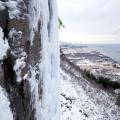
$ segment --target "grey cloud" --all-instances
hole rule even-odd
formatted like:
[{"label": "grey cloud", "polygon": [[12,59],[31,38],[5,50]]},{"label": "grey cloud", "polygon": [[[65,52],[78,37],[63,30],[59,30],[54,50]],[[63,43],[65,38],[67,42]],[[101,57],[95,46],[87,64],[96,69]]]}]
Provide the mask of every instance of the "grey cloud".
[{"label": "grey cloud", "polygon": [[80,35],[101,35],[107,35],[111,36],[112,34],[116,35],[115,38],[116,39],[120,34],[120,0],[58,0],[59,14],[62,19],[66,25],[66,27],[68,26],[74,32],[79,32]]}]

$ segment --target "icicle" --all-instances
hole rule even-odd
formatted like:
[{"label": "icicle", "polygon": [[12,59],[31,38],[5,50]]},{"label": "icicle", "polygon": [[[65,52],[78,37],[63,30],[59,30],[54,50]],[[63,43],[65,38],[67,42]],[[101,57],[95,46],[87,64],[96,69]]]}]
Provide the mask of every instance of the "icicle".
[{"label": "icicle", "polygon": [[[59,120],[60,116],[59,109],[59,94],[60,96],[59,89],[59,62],[60,64],[59,55],[59,43],[58,39],[57,22],[57,15],[56,0],[32,0],[30,9],[31,11],[30,16],[31,14],[31,20],[30,24],[31,24],[30,30],[31,30],[30,38],[31,40],[31,44],[33,44],[34,36],[34,30],[37,30],[38,26],[38,22],[40,19],[41,23],[41,28],[40,32],[41,38],[41,48],[42,46],[40,53],[41,51],[42,57],[41,62],[39,66],[40,74],[40,78],[39,82],[43,83],[42,84],[42,88],[43,94],[42,92],[42,97],[39,101],[38,95],[39,97],[38,87],[33,87],[32,88],[34,89],[35,93],[34,92],[35,97],[36,101],[35,99],[36,116],[37,120]],[[37,83],[37,86],[40,84],[38,83]],[[32,84],[34,83],[32,82],[31,82]]]}]

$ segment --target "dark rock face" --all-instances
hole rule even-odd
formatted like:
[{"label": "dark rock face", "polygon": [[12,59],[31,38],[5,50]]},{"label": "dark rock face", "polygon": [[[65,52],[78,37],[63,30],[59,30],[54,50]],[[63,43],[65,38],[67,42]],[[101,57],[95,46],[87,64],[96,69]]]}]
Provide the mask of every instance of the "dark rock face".
[{"label": "dark rock face", "polygon": [[8,17],[8,13],[7,9],[2,10],[0,12],[0,16],[3,16],[1,17],[0,18],[0,25],[3,29],[4,31],[6,29],[7,25]]},{"label": "dark rock face", "polygon": [[[19,19],[16,18],[10,19],[8,14],[8,10],[7,6],[4,10],[0,10],[0,20],[0,26],[3,30],[4,34],[4,37],[8,39],[8,41],[10,48],[5,59],[2,60],[0,66],[1,66],[0,75],[0,85],[5,88],[9,98],[11,105],[12,106],[10,106],[13,113],[14,117],[15,120],[35,120],[35,112],[31,98],[32,97],[30,91],[30,85],[27,79],[23,80],[19,83],[16,81],[17,77],[15,72],[14,67],[16,60],[20,58],[22,52],[26,52],[27,56],[25,59],[26,66],[22,69],[22,77],[23,77],[28,73],[29,69],[29,65],[33,66],[33,67],[37,65],[38,62],[40,62],[40,56],[41,42],[40,37],[41,39],[39,32],[40,34],[40,22],[39,20],[38,27],[38,31],[35,31],[34,43],[32,47],[30,44],[29,37],[30,36],[29,25],[29,19],[27,16],[29,13],[28,8],[29,4],[29,0],[24,0],[24,2],[19,3],[21,13],[23,13],[19,16],[24,16],[24,20],[22,17]],[[12,34],[11,36],[9,35],[12,30]],[[20,36],[19,32],[22,32]],[[25,8],[23,7],[24,5],[25,7]]]},{"label": "dark rock face", "polygon": [[16,77],[15,73],[13,69],[13,65],[12,61],[15,61],[13,60],[12,60],[12,56],[10,56],[10,57],[4,60],[3,62],[4,78],[4,86],[9,96],[9,97],[11,104],[11,108],[13,112],[14,116],[15,119],[18,120],[33,120],[34,118],[34,110],[32,110],[31,98],[29,82],[26,80],[22,81],[19,85],[16,81]]}]

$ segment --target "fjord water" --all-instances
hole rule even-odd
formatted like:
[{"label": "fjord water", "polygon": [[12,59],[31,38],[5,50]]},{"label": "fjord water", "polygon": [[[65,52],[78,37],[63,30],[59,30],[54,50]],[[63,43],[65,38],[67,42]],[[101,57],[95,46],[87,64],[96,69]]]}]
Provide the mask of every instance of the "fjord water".
[{"label": "fjord water", "polygon": [[100,53],[112,58],[114,60],[120,63],[120,44],[87,44],[86,46],[89,48],[94,50],[100,52]]}]

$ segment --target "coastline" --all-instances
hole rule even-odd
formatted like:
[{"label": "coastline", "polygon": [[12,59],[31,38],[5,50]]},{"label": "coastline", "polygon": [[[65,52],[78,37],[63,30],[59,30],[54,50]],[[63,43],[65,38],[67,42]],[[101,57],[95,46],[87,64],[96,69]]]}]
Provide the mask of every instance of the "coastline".
[{"label": "coastline", "polygon": [[81,68],[82,70],[86,70],[93,74],[93,75],[97,77],[101,77],[102,75],[102,77],[110,79],[111,81],[115,81],[119,83],[120,83],[120,63],[105,55],[101,54],[101,53],[94,50],[90,49],[87,47],[80,47],[82,46],[78,47],[79,46],[75,47],[71,46],[68,45],[67,47],[63,45],[62,47],[61,45],[61,48],[66,57],[77,66]]},{"label": "coastline", "polygon": [[87,44],[88,49],[89,48],[92,48],[101,53],[107,56],[108,56],[113,59],[119,63],[120,63],[120,53],[119,55],[120,51],[120,44],[90,44],[92,45],[88,44],[90,45]]}]

